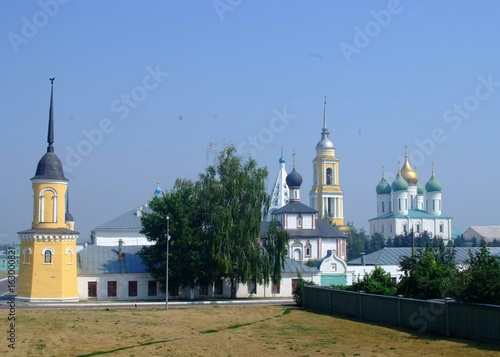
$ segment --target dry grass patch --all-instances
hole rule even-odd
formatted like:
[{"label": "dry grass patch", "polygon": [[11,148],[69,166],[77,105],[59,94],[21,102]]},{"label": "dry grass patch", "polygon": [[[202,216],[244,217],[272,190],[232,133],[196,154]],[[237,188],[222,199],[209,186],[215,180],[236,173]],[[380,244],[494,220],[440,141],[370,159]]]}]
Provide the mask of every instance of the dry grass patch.
[{"label": "dry grass patch", "polygon": [[216,356],[398,356],[404,355],[451,356],[455,357],[476,355],[487,356],[499,356],[500,347],[460,340],[447,340],[428,335],[382,327],[281,306],[212,306],[202,307],[171,308],[167,311],[159,308],[109,309],[17,310],[16,351],[9,350],[5,341],[0,348],[0,355],[19,356]]}]

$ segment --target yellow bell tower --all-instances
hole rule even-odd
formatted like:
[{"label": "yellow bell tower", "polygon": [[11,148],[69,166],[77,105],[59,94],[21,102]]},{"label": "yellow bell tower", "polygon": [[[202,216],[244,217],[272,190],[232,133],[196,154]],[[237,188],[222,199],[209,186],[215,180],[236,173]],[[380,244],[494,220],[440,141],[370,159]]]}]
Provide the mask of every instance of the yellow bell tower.
[{"label": "yellow bell tower", "polygon": [[335,149],[333,143],[329,137],[329,131],[326,125],[326,97],[325,95],[324,107],[323,126],[321,135],[321,139],[316,146],[316,155],[313,161],[313,185],[309,194],[310,198],[310,206],[318,211],[318,218],[327,220],[336,225],[343,231],[349,228],[344,225],[343,206],[343,192],[340,186],[339,173],[339,161],[335,154]]},{"label": "yellow bell tower", "polygon": [[74,231],[74,223],[71,215],[66,208],[67,203],[66,199],[68,180],[64,175],[62,163],[54,152],[53,82],[55,78],[51,78],[51,90],[48,133],[47,139],[48,143],[47,151],[38,164],[35,175],[31,180],[34,196],[32,228],[18,233],[21,244],[20,253],[18,299],[31,302],[37,302],[78,301],[77,275],[76,242],[78,238],[78,232]]}]

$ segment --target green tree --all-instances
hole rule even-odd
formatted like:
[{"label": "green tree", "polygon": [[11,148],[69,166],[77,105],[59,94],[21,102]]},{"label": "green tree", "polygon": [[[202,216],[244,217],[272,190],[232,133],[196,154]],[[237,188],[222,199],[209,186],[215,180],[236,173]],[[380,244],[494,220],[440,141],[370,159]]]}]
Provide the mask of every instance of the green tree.
[{"label": "green tree", "polygon": [[453,244],[456,247],[465,247],[466,245],[466,241],[463,235],[459,235],[458,237],[454,239]]},{"label": "green tree", "polygon": [[491,254],[484,244],[476,254],[470,253],[470,257],[465,265],[465,269],[461,272],[461,276],[464,288],[458,298],[466,302],[470,302],[500,305],[500,258]]},{"label": "green tree", "polygon": [[490,247],[500,247],[500,240],[499,240],[495,238],[493,241],[487,243],[487,246]]},{"label": "green tree", "polygon": [[385,240],[382,234],[380,233],[375,233],[375,234],[371,236],[371,238],[367,241],[366,246],[365,252],[368,254],[379,250],[385,247]]},{"label": "green tree", "polygon": [[349,290],[356,291],[363,291],[367,293],[385,295],[389,295],[393,296],[396,295],[397,288],[397,284],[391,277],[390,273],[386,272],[382,267],[376,266],[374,270],[370,273],[366,273],[362,279],[358,278],[356,282],[352,284]]},{"label": "green tree", "polygon": [[161,289],[164,290],[164,283],[166,274],[167,228],[167,217],[169,217],[169,234],[171,238],[169,244],[169,286],[188,286],[193,287],[196,281],[200,283],[206,283],[213,280],[210,274],[209,260],[202,256],[203,246],[202,216],[197,208],[199,200],[199,186],[191,181],[179,179],[175,182],[174,188],[169,192],[164,193],[160,198],[154,197],[149,203],[152,213],[144,213],[142,219],[143,227],[141,231],[154,245],[143,247],[138,254],[142,259],[152,276],[162,283]]},{"label": "green tree", "polygon": [[268,173],[266,168],[259,168],[255,160],[249,159],[245,161],[237,156],[235,146],[229,146],[218,155],[216,164],[208,167],[205,173],[200,175],[201,198],[200,207],[204,216],[204,233],[209,244],[207,248],[210,258],[214,263],[220,276],[229,277],[231,284],[231,297],[235,299],[237,282],[246,283],[254,279],[262,284],[263,278],[260,261],[261,251],[257,240],[260,232],[263,206],[266,212],[269,205],[269,198],[266,190],[265,183]]},{"label": "green tree", "polygon": [[456,295],[456,285],[458,272],[454,260],[454,252],[452,248],[446,248],[441,239],[437,239],[422,249],[417,249],[416,253],[414,257],[404,257],[401,261],[400,265],[403,276],[398,285],[398,293],[410,298],[427,299],[451,297]]},{"label": "green tree", "polygon": [[348,260],[351,260],[360,257],[361,253],[365,252],[366,246],[367,246],[368,238],[366,232],[362,229],[358,230],[351,224],[346,233],[347,253]]}]

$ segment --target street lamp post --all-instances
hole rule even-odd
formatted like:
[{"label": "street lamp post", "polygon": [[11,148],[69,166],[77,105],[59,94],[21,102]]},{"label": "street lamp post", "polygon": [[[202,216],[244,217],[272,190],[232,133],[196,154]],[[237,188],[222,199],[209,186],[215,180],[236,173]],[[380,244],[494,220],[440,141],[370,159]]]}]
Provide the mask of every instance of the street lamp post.
[{"label": "street lamp post", "polygon": [[168,282],[169,276],[169,242],[170,238],[169,233],[169,218],[168,216],[166,217],[167,221],[167,229],[166,234],[167,242],[166,261],[166,290],[165,305],[165,309],[168,309],[169,286]]}]

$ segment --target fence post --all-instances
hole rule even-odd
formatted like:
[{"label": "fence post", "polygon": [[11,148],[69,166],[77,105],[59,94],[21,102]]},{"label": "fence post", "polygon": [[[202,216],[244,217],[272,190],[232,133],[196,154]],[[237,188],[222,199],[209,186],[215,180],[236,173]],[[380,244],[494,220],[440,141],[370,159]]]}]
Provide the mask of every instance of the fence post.
[{"label": "fence post", "polygon": [[445,297],[445,309],[446,327],[446,336],[449,337],[450,335],[450,321],[449,304],[452,299],[448,297]]},{"label": "fence post", "polygon": [[306,298],[305,300],[306,292],[306,287],[304,284],[302,294],[303,294],[302,299],[302,306],[305,310],[306,308]]},{"label": "fence post", "polygon": [[359,319],[361,320],[363,319],[362,314],[362,299],[361,297],[364,292],[365,291],[359,291]]},{"label": "fence post", "polygon": [[329,314],[332,314],[332,295],[333,287],[330,287],[329,290]]},{"label": "fence post", "polygon": [[402,324],[402,320],[401,315],[402,317],[401,306],[401,299],[405,296],[401,295],[398,295],[398,326],[401,326]]}]

